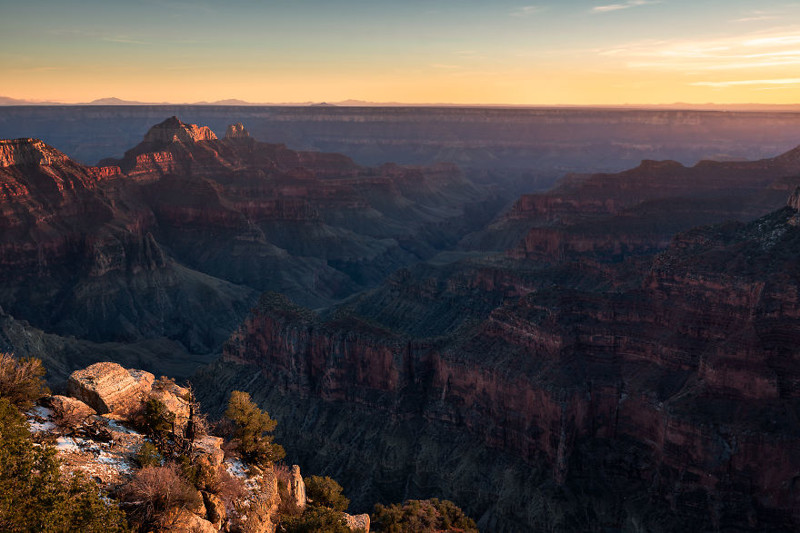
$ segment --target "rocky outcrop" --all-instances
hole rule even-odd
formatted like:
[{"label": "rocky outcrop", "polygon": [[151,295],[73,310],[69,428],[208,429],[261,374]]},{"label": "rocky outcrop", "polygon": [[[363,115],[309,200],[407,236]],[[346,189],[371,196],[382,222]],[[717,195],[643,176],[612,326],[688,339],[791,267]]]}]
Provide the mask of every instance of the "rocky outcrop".
[{"label": "rocky outcrop", "polygon": [[225,452],[222,449],[223,439],[212,435],[205,435],[194,440],[193,447],[195,451],[195,455],[208,461],[209,466],[216,468],[223,464]]},{"label": "rocky outcrop", "polygon": [[[689,168],[677,162],[644,160],[638,167],[614,174],[568,175],[556,187],[545,193],[523,195],[504,216],[477,235],[472,236],[463,246],[508,251],[513,257],[552,261],[577,254],[606,261],[618,261],[625,256],[651,254],[664,249],[674,234],[701,225],[732,219],[744,221],[763,215],[781,206],[785,201],[786,193],[800,183],[800,164],[795,156],[797,149],[776,157],[755,161],[722,162],[702,161]],[[516,242],[509,242],[509,235],[516,237]]]},{"label": "rocky outcrop", "polygon": [[68,161],[68,156],[49,146],[40,140],[27,138],[29,139],[0,140],[0,168],[15,166],[47,166],[59,163],[64,163]]},{"label": "rocky outcrop", "polygon": [[289,492],[295,507],[301,510],[305,509],[307,504],[306,487],[298,465],[293,465],[290,473]]},{"label": "rocky outcrop", "polygon": [[[173,380],[167,379],[160,379],[153,384],[152,389],[149,393],[148,398],[154,399],[160,402],[168,411],[174,415],[175,430],[182,433],[190,419],[192,414],[191,395],[189,389],[177,385]],[[215,461],[220,456],[215,449],[215,442],[211,439],[201,444],[208,447]]]},{"label": "rocky outcrop", "polygon": [[280,500],[278,489],[278,483],[274,468],[270,467],[264,470],[254,470],[255,474],[248,481],[250,486],[249,497],[243,502],[242,512],[233,518],[234,528],[243,533],[275,533],[277,524],[277,511]]},{"label": "rocky outcrop", "polygon": [[180,121],[176,116],[172,116],[159,124],[152,127],[145,136],[143,142],[154,147],[171,144],[176,142],[185,143],[194,143],[204,141],[209,141],[217,139],[216,135],[207,127],[193,124],[186,124]]},{"label": "rocky outcrop", "polygon": [[[154,382],[151,374],[135,369],[127,370],[116,364],[103,362],[73,373],[69,393],[79,397],[91,397],[101,406],[111,406],[111,411],[98,416],[93,409],[75,397],[55,396],[46,398],[44,403],[50,407],[36,406],[27,415],[35,439],[50,442],[55,439],[55,451],[65,472],[83,474],[95,480],[103,491],[124,495],[126,485],[140,468],[137,459],[143,445],[153,443],[153,437],[140,433],[141,427],[119,414],[126,410],[141,410],[144,400],[155,398],[162,402],[173,415],[180,416],[183,404],[190,391],[163,377]],[[232,531],[252,533],[274,533],[278,522],[278,507],[281,499],[274,467],[270,465],[262,468],[225,457],[222,438],[211,435],[190,436],[176,424],[171,430],[191,441],[184,442],[187,455],[179,459],[168,457],[166,465],[181,460],[210,476],[203,490],[198,490],[194,499],[186,498],[189,504],[170,510],[158,519],[163,532],[186,533]],[[290,492],[294,502],[305,504],[305,489],[299,469],[295,465]],[[133,395],[137,382],[140,390],[153,386],[149,394]],[[122,507],[136,505],[142,502],[126,500]],[[196,490],[188,487],[182,490]]]},{"label": "rocky outcrop", "polygon": [[347,526],[354,532],[369,533],[370,529],[370,519],[368,514],[354,515],[350,515],[344,512],[344,516]]},{"label": "rocky outcrop", "polygon": [[242,123],[230,124],[226,130],[225,139],[249,139],[250,137],[249,132],[247,131]]},{"label": "rocky outcrop", "polygon": [[151,373],[137,370],[130,371],[115,363],[105,362],[95,364],[85,369],[76,371],[71,374],[68,383],[68,393],[86,403],[100,414],[111,413],[123,414],[132,412],[138,409],[146,396],[150,393],[152,385],[155,379]]}]

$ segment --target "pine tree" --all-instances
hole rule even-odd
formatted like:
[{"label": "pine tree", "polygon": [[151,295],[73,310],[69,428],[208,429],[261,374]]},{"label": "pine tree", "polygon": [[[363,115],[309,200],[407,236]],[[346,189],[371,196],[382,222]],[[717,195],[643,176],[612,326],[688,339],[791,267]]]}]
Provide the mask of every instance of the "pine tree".
[{"label": "pine tree", "polygon": [[283,447],[272,442],[273,436],[269,434],[275,429],[277,422],[271,418],[267,412],[260,409],[251,399],[248,393],[234,390],[231,394],[225,416],[235,423],[234,436],[245,459],[254,463],[265,465],[282,459],[285,455]]}]

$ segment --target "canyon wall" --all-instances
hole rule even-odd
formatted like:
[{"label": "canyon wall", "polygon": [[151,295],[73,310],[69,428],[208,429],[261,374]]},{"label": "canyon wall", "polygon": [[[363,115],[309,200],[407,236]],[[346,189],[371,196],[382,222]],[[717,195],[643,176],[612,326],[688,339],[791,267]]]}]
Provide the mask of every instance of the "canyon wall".
[{"label": "canyon wall", "polygon": [[[665,252],[648,260],[617,267],[566,258],[550,266],[531,266],[526,258],[474,259],[458,266],[416,269],[338,309],[315,315],[277,296],[266,296],[225,346],[223,360],[213,371],[215,387],[246,387],[279,419],[281,436],[297,451],[295,459],[351,483],[358,468],[371,468],[375,481],[369,486],[348,486],[359,504],[436,494],[454,499],[490,530],[512,531],[551,526],[560,529],[643,527],[652,531],[711,530],[740,527],[790,531],[800,524],[798,493],[793,489],[800,475],[800,434],[796,417],[800,371],[795,359],[800,330],[796,256],[800,249],[796,210],[790,205],[753,222],[704,227],[678,235]],[[432,329],[418,324],[426,318],[407,311],[410,302],[443,301],[462,310]],[[503,302],[492,307],[490,297],[466,290],[472,285]],[[346,458],[355,448],[359,460]],[[538,268],[536,276],[523,273]]]}]

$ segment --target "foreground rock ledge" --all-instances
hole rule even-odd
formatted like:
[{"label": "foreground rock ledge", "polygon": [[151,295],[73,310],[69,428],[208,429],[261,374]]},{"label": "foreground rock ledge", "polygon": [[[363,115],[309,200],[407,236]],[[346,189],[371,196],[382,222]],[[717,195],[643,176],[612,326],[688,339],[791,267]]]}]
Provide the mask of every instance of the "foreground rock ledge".
[{"label": "foreground rock ledge", "polygon": [[101,362],[92,365],[82,370],[77,370],[70,375],[67,388],[69,395],[81,400],[94,409],[98,414],[131,412],[141,405],[143,396],[150,392],[155,378],[153,374],[139,370],[127,370],[118,364],[109,362]]}]

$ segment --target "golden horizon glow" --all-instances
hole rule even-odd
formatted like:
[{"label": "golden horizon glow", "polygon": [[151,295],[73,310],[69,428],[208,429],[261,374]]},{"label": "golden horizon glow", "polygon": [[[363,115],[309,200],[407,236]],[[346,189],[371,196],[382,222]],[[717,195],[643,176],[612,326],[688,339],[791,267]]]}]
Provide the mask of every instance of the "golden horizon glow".
[{"label": "golden horizon glow", "polygon": [[747,2],[732,0],[726,3],[635,0],[612,2],[570,1],[529,5],[505,1],[489,7],[470,1],[412,2],[402,7],[382,3],[347,0],[335,8],[317,1],[296,2],[317,8],[318,14],[284,2],[256,4],[238,0],[226,5],[199,2],[190,5],[166,3],[160,12],[155,2],[142,1],[124,4],[82,3],[82,8],[49,2],[54,15],[42,23],[42,9],[8,3],[2,7],[0,67],[4,80],[0,96],[26,100],[83,103],[110,97],[142,102],[189,103],[235,99],[256,103],[295,103],[355,100],[386,103],[488,105],[660,105],[680,102],[690,104],[800,104],[800,6],[762,1],[760,10],[752,10]]}]

